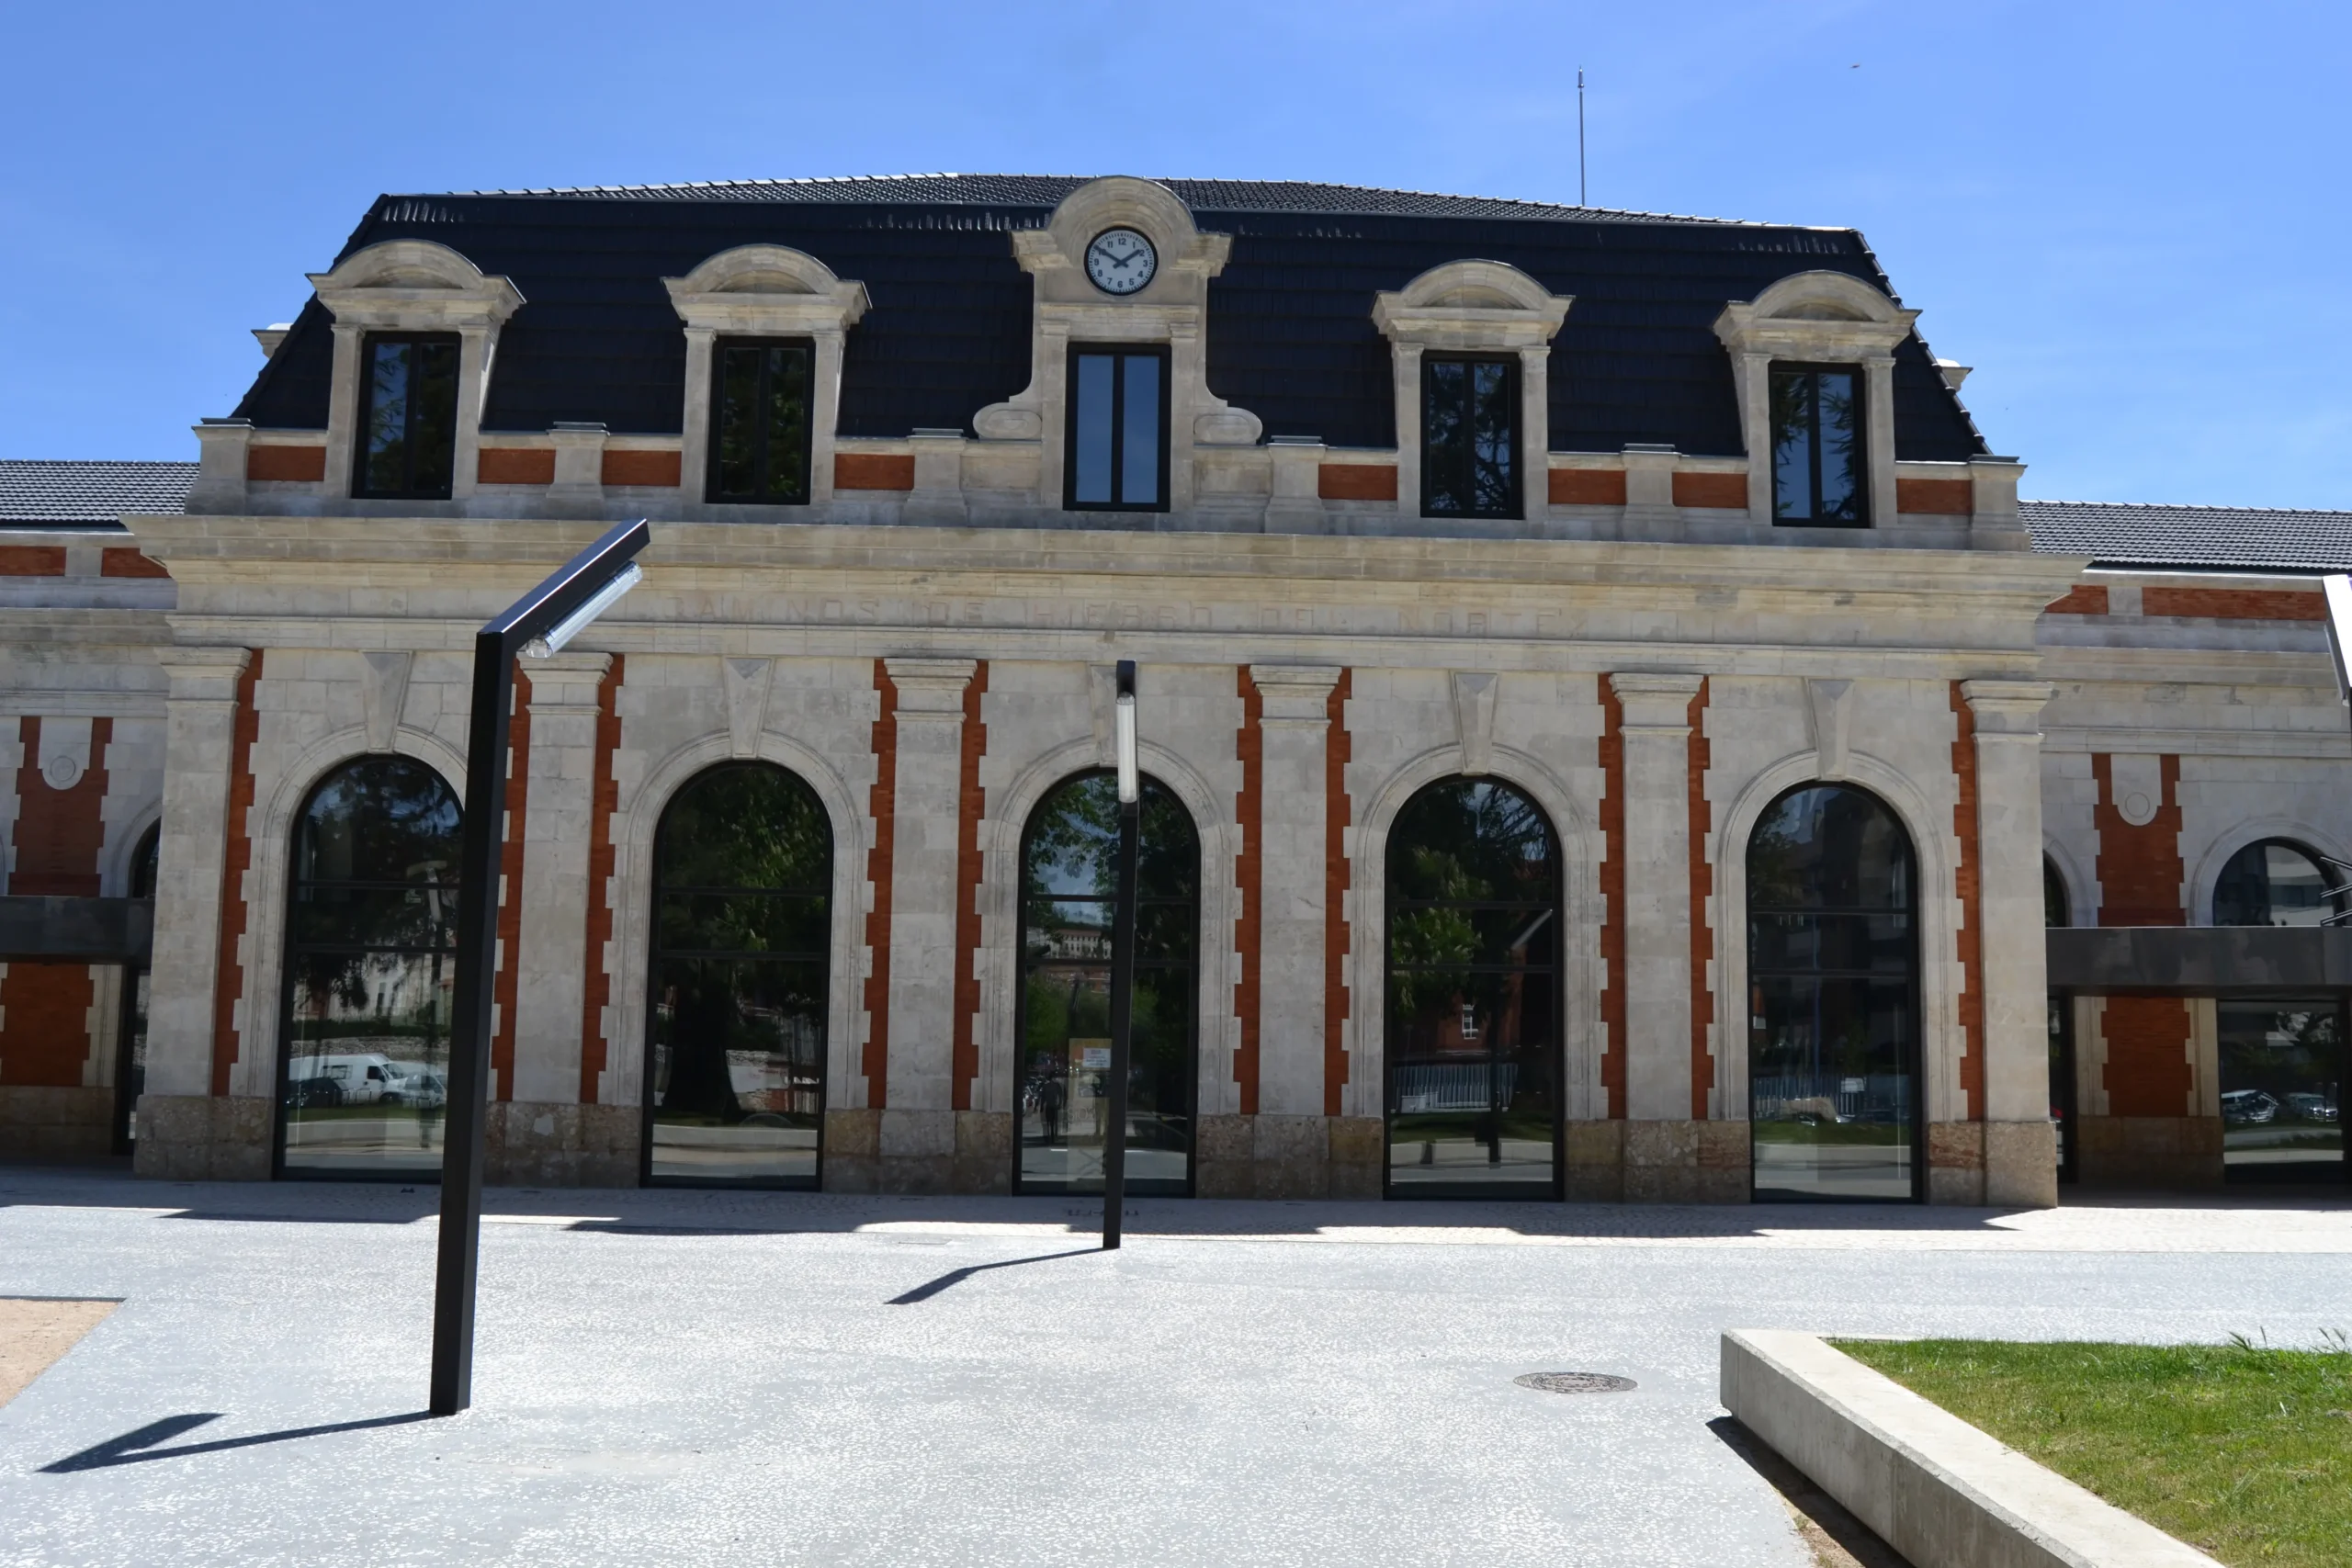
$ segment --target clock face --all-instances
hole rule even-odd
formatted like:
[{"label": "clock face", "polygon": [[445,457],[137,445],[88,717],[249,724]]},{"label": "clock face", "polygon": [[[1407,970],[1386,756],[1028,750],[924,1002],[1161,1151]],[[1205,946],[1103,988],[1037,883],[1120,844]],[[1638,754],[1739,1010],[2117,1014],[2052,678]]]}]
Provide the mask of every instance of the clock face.
[{"label": "clock face", "polygon": [[1148,286],[1157,272],[1157,254],[1150,242],[1142,234],[1129,228],[1112,228],[1096,236],[1087,249],[1085,260],[1088,275],[1102,290],[1114,295],[1130,295]]}]

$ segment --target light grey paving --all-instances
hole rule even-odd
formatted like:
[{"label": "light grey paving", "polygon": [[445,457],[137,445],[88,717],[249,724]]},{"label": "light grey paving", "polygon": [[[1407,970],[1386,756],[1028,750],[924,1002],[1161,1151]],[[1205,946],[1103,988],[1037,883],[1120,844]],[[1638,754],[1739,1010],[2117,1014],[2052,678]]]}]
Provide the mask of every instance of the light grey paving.
[{"label": "light grey paving", "polygon": [[[477,1408],[459,1419],[377,1426],[174,1455],[168,1450],[405,1415],[423,1406],[434,1234],[432,1190],[300,1185],[192,1186],[0,1169],[0,1293],[122,1296],[123,1307],[0,1414],[0,1563],[694,1563],[1804,1564],[1778,1499],[1713,1436],[1716,1333],[1724,1326],[2174,1339],[2352,1327],[2352,1213],[2344,1205],[2074,1208],[2048,1215],[1940,1211],[1138,1202],[1123,1253],[1091,1253],[1080,1202],[586,1191],[494,1192],[484,1238]],[[139,1459],[54,1473],[42,1468],[170,1417],[215,1414]],[[1513,1386],[1521,1371],[1604,1370],[1638,1380],[1634,1394],[1560,1397]],[[890,1302],[968,1269],[918,1302]]]}]

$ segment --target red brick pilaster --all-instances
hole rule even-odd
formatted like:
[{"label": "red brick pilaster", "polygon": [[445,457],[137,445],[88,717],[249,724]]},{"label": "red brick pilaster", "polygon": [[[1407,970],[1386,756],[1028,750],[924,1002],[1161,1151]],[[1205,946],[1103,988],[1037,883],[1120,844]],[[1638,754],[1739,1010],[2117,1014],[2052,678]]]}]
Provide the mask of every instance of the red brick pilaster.
[{"label": "red brick pilaster", "polygon": [[1708,1119],[1710,1093],[1714,1083],[1714,1061],[1710,1047],[1715,1001],[1709,976],[1714,938],[1708,914],[1708,901],[1713,889],[1713,868],[1707,857],[1707,837],[1712,826],[1712,810],[1705,793],[1705,773],[1711,762],[1711,747],[1702,728],[1710,694],[1709,682],[1703,679],[1687,711],[1690,731],[1688,742],[1688,854],[1690,870],[1691,1079],[1691,1119]]},{"label": "red brick pilaster", "polygon": [[957,885],[956,908],[956,956],[951,1082],[952,1108],[959,1111],[972,1109],[979,1067],[975,1025],[981,1000],[977,964],[981,943],[981,922],[978,908],[983,857],[978,836],[985,803],[979,774],[988,739],[982,715],[989,662],[980,660],[965,689],[958,791]]},{"label": "red brick pilaster", "polygon": [[1956,1002],[1962,1035],[1961,1084],[1967,1120],[1983,1119],[1984,1092],[1984,1022],[1978,783],[1973,713],[1962,694],[1962,682],[1950,682],[1950,703],[1955,716],[1955,739],[1951,750],[1958,795],[1953,823],[1961,850],[1955,884],[1962,910],[1957,940],[1961,988]]},{"label": "red brick pilaster", "polygon": [[1349,1015],[1349,994],[1345,976],[1351,930],[1345,913],[1345,900],[1351,883],[1351,867],[1346,851],[1347,832],[1351,823],[1351,808],[1345,781],[1345,769],[1351,758],[1351,739],[1346,724],[1346,704],[1351,689],[1351,671],[1342,669],[1328,700],[1329,727],[1326,735],[1326,839],[1325,1031],[1324,1114],[1336,1117],[1341,1113],[1342,1091],[1348,1080],[1349,1065],[1344,1044],[1344,1026]]},{"label": "red brick pilaster", "polygon": [[877,771],[870,795],[869,811],[875,825],[866,874],[873,888],[873,903],[866,920],[865,940],[871,953],[871,972],[865,983],[864,998],[870,1023],[860,1063],[867,1083],[867,1107],[877,1110],[887,1108],[891,921],[895,831],[895,788],[898,693],[883,659],[875,660],[874,676],[880,706],[870,739]]},{"label": "red brick pilaster", "polygon": [[517,992],[519,982],[519,931],[523,884],[529,759],[531,683],[517,660],[514,680],[507,775],[503,794],[504,825],[500,861],[500,902],[496,921],[498,962],[493,979],[493,999],[499,1015],[492,1044],[492,1098],[504,1101],[513,1098]]},{"label": "red brick pilaster", "polygon": [[1605,673],[1595,678],[1604,729],[1598,750],[1605,785],[1598,814],[1605,854],[1598,879],[1605,910],[1600,939],[1603,982],[1600,1000],[1602,1038],[1600,1074],[1609,1119],[1623,1120],[1627,1113],[1626,1052],[1627,1048],[1625,867],[1624,782],[1622,704]]},{"label": "red brick pilaster", "polygon": [[2188,1113],[2192,1080],[2188,1054],[2190,1031],[2188,1004],[2178,997],[2111,995],[2101,1009],[2106,1055],[2103,1077],[2110,1116],[2179,1118]]},{"label": "red brick pilaster", "polygon": [[624,681],[625,656],[616,652],[599,683],[593,770],[584,938],[580,1102],[596,1104],[609,1054],[605,1021],[612,985],[607,958],[614,920],[609,889],[616,859],[611,825],[618,806],[615,760],[620,742],[621,723],[617,713],[617,694]]},{"label": "red brick pilaster", "polygon": [[1243,777],[1237,801],[1237,819],[1242,840],[1238,873],[1242,905],[1236,933],[1240,963],[1235,998],[1239,1028],[1234,1068],[1241,1114],[1257,1113],[1260,1064],[1261,994],[1260,944],[1262,902],[1263,803],[1262,698],[1246,665],[1237,667],[1238,689],[1243,706],[1243,723],[1237,734],[1237,755]]},{"label": "red brick pilaster", "polygon": [[239,950],[249,919],[243,886],[253,854],[249,818],[256,794],[251,755],[259,729],[255,696],[264,664],[264,650],[256,649],[240,677],[233,705],[215,989],[211,1093],[216,1099],[229,1094],[232,1072],[241,1054],[241,1036],[235,1021],[235,1008],[243,992],[244,976]]}]

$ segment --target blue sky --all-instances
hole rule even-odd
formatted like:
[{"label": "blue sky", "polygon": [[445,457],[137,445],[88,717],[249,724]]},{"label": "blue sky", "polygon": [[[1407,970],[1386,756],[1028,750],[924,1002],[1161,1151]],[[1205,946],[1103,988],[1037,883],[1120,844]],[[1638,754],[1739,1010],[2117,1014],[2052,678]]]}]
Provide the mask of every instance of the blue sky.
[{"label": "blue sky", "polygon": [[193,457],[192,422],[230,409],[259,363],[248,328],[289,318],[378,192],[953,170],[1303,178],[1574,202],[1577,65],[1589,73],[1590,196],[1596,205],[1861,228],[1939,354],[1978,367],[1964,394],[1994,448],[2029,462],[2025,494],[2058,498],[2352,507],[2346,100],[2352,6],[2311,4],[1894,4],[1850,0],[1670,4],[972,5],[507,5],[21,6],[9,13],[10,91],[0,104],[0,456]]}]

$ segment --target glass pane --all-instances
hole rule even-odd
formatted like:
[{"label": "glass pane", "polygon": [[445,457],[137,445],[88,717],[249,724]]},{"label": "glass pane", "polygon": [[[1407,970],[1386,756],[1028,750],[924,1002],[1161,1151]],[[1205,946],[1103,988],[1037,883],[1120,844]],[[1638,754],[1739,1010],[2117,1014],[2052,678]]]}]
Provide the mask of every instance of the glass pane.
[{"label": "glass pane", "polygon": [[2216,884],[2213,922],[2218,926],[2321,926],[2335,910],[2325,896],[2328,885],[2316,860],[2291,844],[2269,840],[2245,847],[2231,858]]},{"label": "glass pane", "polygon": [[648,1091],[653,1103],[650,1173],[656,1178],[816,1184],[822,1113],[826,975],[823,964],[665,957],[656,963]]},{"label": "glass pane", "polygon": [[1115,356],[1105,355],[1079,355],[1075,387],[1073,393],[1075,425],[1072,455],[1073,497],[1080,503],[1107,504],[1114,501],[1112,477],[1114,435],[1113,412]]},{"label": "glass pane", "polygon": [[2341,1179],[2345,1172],[2341,1108],[2346,1055],[2335,1002],[2332,998],[2254,1004],[2222,1001],[2218,1008],[2218,1042],[2225,1170],[2233,1181]]},{"label": "glass pane", "polygon": [[[1099,773],[1071,780],[1048,795],[1033,816],[1025,840],[1019,1103],[1019,1184],[1027,1191],[1100,1191],[1110,1052],[1109,983],[1117,818],[1115,777]],[[1189,1183],[1195,1031],[1198,845],[1192,820],[1163,785],[1147,777],[1141,804],[1137,962],[1131,1020],[1126,1179],[1131,1190],[1182,1195]]]},{"label": "glass pane", "polygon": [[722,346],[719,352],[718,407],[715,415],[716,491],[722,497],[748,499],[759,493],[759,389],[762,353],[755,346]]},{"label": "glass pane", "polygon": [[1770,378],[1776,519],[1809,522],[1815,514],[1812,474],[1815,432],[1814,381],[1810,374],[1775,370]]},{"label": "glass pane", "polygon": [[459,348],[456,341],[434,339],[416,345],[416,371],[411,393],[409,429],[410,463],[409,489],[421,495],[445,495],[450,492],[456,436]]},{"label": "glass pane", "polygon": [[1761,975],[1751,981],[1751,1111],[1756,1198],[1909,1199],[1913,1194],[1912,1082],[1910,1073],[1914,1032],[1908,979],[1893,981]]},{"label": "glass pane", "polygon": [[1815,375],[1819,440],[1819,497],[1815,515],[1817,521],[1859,522],[1860,518],[1859,457],[1860,438],[1856,376],[1849,372],[1821,372]]},{"label": "glass pane", "polygon": [[373,492],[398,492],[409,489],[407,446],[412,345],[406,341],[369,341],[370,358],[367,417],[365,422],[362,489]]},{"label": "glass pane", "polygon": [[1558,930],[1555,852],[1549,825],[1526,795],[1492,781],[1459,779],[1434,784],[1407,804],[1392,831],[1388,855],[1389,1190],[1396,1195],[1552,1195],[1556,1186]]},{"label": "glass pane", "polygon": [[797,345],[780,345],[765,350],[765,382],[762,414],[765,472],[760,498],[772,503],[797,503],[806,500],[809,367],[808,351]]},{"label": "glass pane", "polygon": [[1908,975],[1913,958],[1909,916],[1905,914],[1755,914],[1750,919],[1750,964],[1757,971],[1828,971]]},{"label": "glass pane", "polygon": [[2063,880],[2052,863],[2045,858],[2043,876],[2045,927],[2064,928],[2071,924],[2068,898]]},{"label": "glass pane", "polygon": [[1513,480],[1516,413],[1509,367],[1487,362],[1471,367],[1474,388],[1473,479],[1472,510],[1482,515],[1506,515],[1517,509]]},{"label": "glass pane", "polygon": [[1469,367],[1459,362],[1425,362],[1423,454],[1426,510],[1431,514],[1456,515],[1471,511],[1473,485],[1470,478],[1472,414],[1470,407]]},{"label": "glass pane", "polygon": [[1127,505],[1156,505],[1159,502],[1160,390],[1161,360],[1156,355],[1125,355],[1122,361],[1125,384],[1121,448],[1122,452],[1121,501]]},{"label": "glass pane", "polygon": [[1773,805],[1753,832],[1748,852],[1750,906],[1768,908],[1909,908],[1911,904],[1911,857],[1906,832],[1882,802],[1861,791],[1833,786],[1810,786],[1792,791]]},{"label": "glass pane", "polygon": [[282,1098],[285,1168],[288,1173],[437,1177],[441,1161],[449,1023],[455,976],[454,955],[446,952],[322,954],[298,951],[291,955],[288,1010],[284,1028],[287,1066]]},{"label": "glass pane", "polygon": [[647,1084],[653,1113],[648,1174],[657,1179],[815,1187],[822,1112],[831,928],[831,840],[829,818],[806,782],[771,763],[725,763],[696,776],[674,796],[663,813],[657,841],[654,1004],[648,1034]]},{"label": "glass pane", "polygon": [[288,909],[288,993],[281,1032],[287,1069],[282,1097],[286,1170],[413,1177],[437,1174],[454,963],[455,881],[461,821],[455,795],[433,771],[407,758],[371,757],[347,764],[314,789],[297,829]]}]

